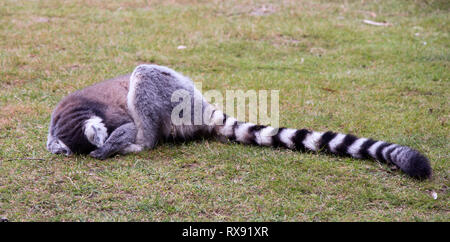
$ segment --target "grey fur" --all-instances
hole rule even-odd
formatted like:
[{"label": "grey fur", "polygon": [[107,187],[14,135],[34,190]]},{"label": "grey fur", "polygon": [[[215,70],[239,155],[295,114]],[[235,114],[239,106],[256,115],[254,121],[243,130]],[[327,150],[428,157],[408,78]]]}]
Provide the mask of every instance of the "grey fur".
[{"label": "grey fur", "polygon": [[[130,91],[127,97],[129,112],[137,127],[138,131],[136,140],[137,144],[141,145],[148,149],[153,148],[159,140],[170,138],[191,138],[196,131],[207,129],[207,127],[203,121],[200,125],[195,125],[196,115],[202,116],[203,112],[196,114],[194,105],[195,102],[200,102],[203,110],[210,105],[203,98],[198,90],[196,90],[191,80],[172,70],[166,67],[151,65],[142,65],[137,67],[130,77]],[[175,91],[184,90],[190,96],[191,110],[189,124],[175,125],[172,123],[171,116],[173,110],[180,102],[172,102],[172,97]]]},{"label": "grey fur", "polygon": [[[107,129],[109,136],[104,145],[93,151],[90,151],[90,155],[96,158],[102,159],[117,153],[125,154],[131,152],[137,152],[143,149],[152,149],[160,140],[175,139],[189,139],[200,133],[211,133],[211,128],[203,119],[203,114],[207,108],[211,109],[211,105],[205,101],[199,91],[195,89],[193,83],[190,79],[167,67],[155,65],[139,65],[131,75],[126,75],[97,84],[70,95],[60,102],[52,115],[52,119],[49,131],[48,141],[54,145],[47,145],[47,149],[53,153],[64,153],[69,155],[73,152],[64,145],[62,139],[75,129],[79,129],[83,132],[84,127],[79,124],[94,116],[100,116],[106,125],[118,119],[123,120],[121,126]],[[190,98],[191,109],[191,124],[173,125],[171,121],[172,110],[181,102],[172,102],[171,98],[173,93],[181,90],[185,91]],[[80,113],[79,117],[68,120],[64,123],[53,121],[63,116],[74,115],[66,110],[70,108]],[[75,142],[83,145],[87,142],[81,140],[84,136],[80,134],[78,138],[73,137],[65,142],[71,144]],[[117,90],[116,86],[125,85],[124,81],[129,79],[127,86],[126,98],[117,98],[125,94],[121,89]],[[199,113],[195,113],[194,103],[200,103],[202,111]],[[89,141],[97,146],[102,142],[96,141],[95,128],[94,135]],[[104,95],[98,93],[106,90],[111,91],[110,95]],[[119,102],[109,100],[111,96],[123,101]],[[89,110],[89,106],[96,106],[97,111]],[[193,123],[199,116],[201,120],[200,124]],[[93,148],[89,146],[80,153]],[[122,108],[126,106],[126,113]],[[128,120],[133,122],[124,123]],[[111,106],[111,102],[116,104]],[[87,108],[79,108],[82,106]]]}]

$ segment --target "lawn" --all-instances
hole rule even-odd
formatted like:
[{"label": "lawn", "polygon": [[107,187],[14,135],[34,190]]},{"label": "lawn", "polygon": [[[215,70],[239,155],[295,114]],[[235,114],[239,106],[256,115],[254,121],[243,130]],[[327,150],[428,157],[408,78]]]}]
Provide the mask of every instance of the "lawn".
[{"label": "lawn", "polygon": [[[12,221],[450,221],[450,166],[449,162],[450,116],[450,2],[445,0],[399,1],[149,1],[138,0],[118,1],[85,0],[71,1],[48,0],[38,1],[19,1],[5,0],[0,2],[0,216]],[[69,93],[99,81],[132,71],[139,63],[154,63],[168,66],[202,83],[204,90],[280,90],[280,126],[313,129],[319,131],[334,130],[411,146],[429,156],[434,173],[431,180],[419,181],[377,162],[312,153],[303,153],[207,140],[178,144],[162,144],[153,150],[126,156],[118,156],[102,161],[85,156],[65,157],[48,153],[45,146],[51,111],[60,99]],[[380,26],[363,23],[365,19],[388,24]]]}]

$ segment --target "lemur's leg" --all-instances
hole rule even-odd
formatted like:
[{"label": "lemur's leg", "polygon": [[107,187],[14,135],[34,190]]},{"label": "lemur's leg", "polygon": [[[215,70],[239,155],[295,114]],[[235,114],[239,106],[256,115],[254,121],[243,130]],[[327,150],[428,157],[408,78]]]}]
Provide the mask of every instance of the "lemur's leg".
[{"label": "lemur's leg", "polygon": [[121,154],[132,152],[138,152],[142,150],[142,146],[136,145],[135,142],[137,131],[136,127],[134,123],[130,122],[119,127],[111,133],[109,137],[102,146],[95,150],[90,153],[90,157],[91,156],[98,159],[104,159],[114,154],[119,153],[123,153]]},{"label": "lemur's leg", "polygon": [[136,144],[143,146],[146,149],[153,149],[161,135],[161,128],[162,124],[161,119],[161,113],[164,112],[162,105],[161,97],[160,88],[157,83],[162,80],[161,73],[152,68],[141,65],[135,69],[130,78],[129,91],[127,97],[127,104],[129,112],[133,120],[137,130],[136,139]]}]

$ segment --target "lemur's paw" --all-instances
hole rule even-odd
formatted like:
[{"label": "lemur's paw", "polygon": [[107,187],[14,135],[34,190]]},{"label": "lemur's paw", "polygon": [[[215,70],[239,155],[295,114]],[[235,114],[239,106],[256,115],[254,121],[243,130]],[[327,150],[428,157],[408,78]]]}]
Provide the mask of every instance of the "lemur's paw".
[{"label": "lemur's paw", "polygon": [[97,149],[91,152],[90,153],[89,155],[94,158],[102,160],[106,159],[108,157],[108,153],[104,152],[100,147],[99,149]]}]

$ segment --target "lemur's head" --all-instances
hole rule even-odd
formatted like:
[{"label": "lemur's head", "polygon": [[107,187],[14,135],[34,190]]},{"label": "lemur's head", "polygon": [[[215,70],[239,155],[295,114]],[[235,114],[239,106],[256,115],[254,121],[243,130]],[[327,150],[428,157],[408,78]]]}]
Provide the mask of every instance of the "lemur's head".
[{"label": "lemur's head", "polygon": [[58,154],[70,155],[73,153],[86,154],[103,145],[108,136],[106,126],[102,123],[102,119],[96,116],[93,116],[84,121],[75,121],[76,123],[61,126],[53,130],[57,130],[56,135],[49,132],[47,142],[47,148],[51,153]]},{"label": "lemur's head", "polygon": [[87,154],[99,147],[103,146],[104,143],[108,136],[107,128],[104,123],[102,118],[100,117],[102,112],[100,107],[96,103],[88,102],[84,100],[84,102],[63,102],[58,105],[52,115],[47,142],[47,148],[51,153],[58,154],[71,155],[72,153]]}]

